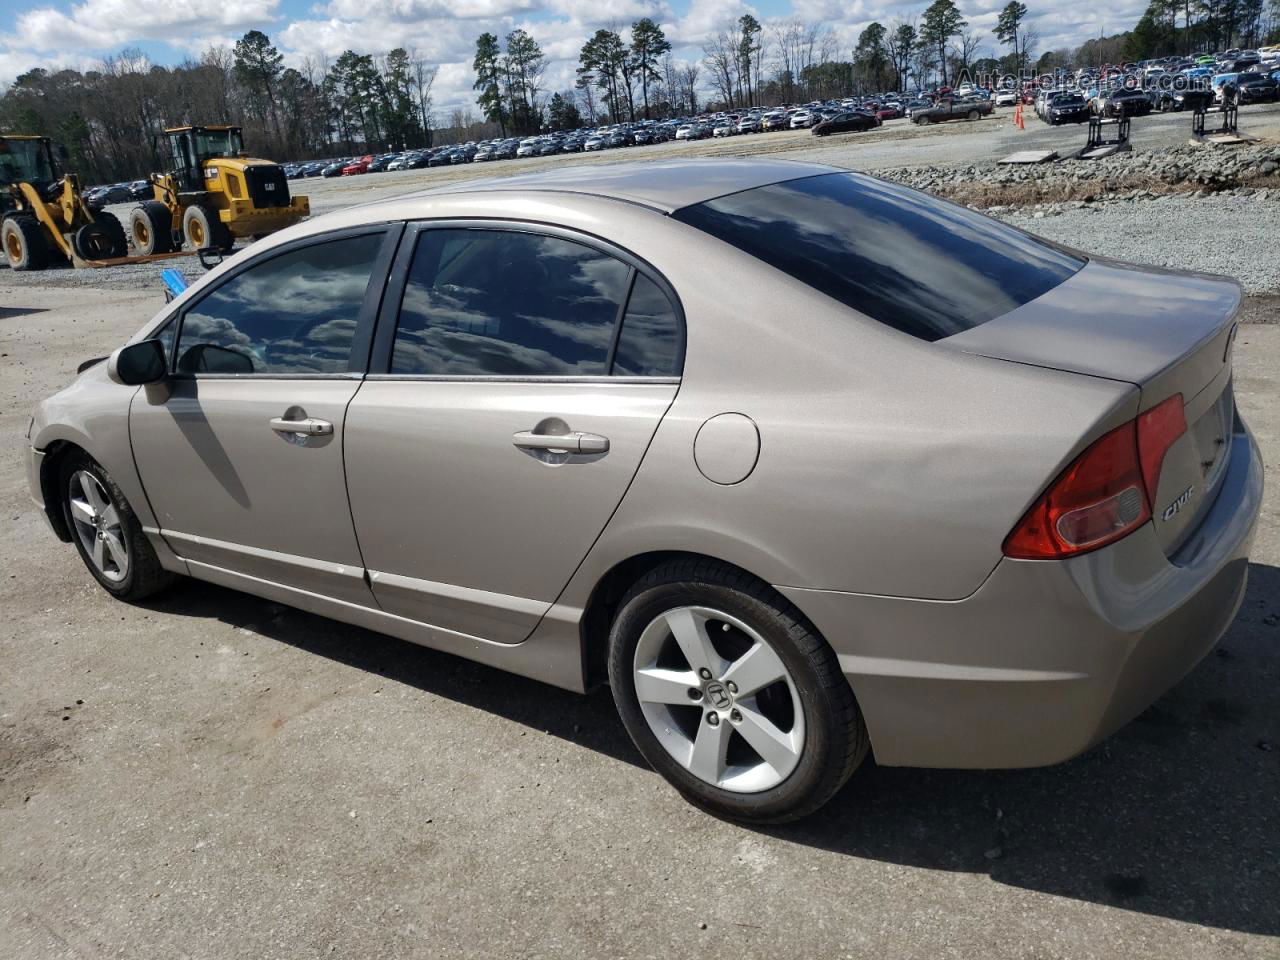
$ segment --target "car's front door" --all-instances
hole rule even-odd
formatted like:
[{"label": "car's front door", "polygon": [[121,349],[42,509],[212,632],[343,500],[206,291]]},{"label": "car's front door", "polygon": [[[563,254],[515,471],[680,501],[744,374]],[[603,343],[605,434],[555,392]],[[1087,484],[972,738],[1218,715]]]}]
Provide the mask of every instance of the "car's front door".
[{"label": "car's front door", "polygon": [[625,254],[580,237],[506,224],[426,226],[404,240],[382,310],[370,375],[348,413],[346,451],[348,486],[360,544],[378,602],[386,612],[496,642],[520,642],[547,611],[621,501],[678,386],[683,350],[683,327],[676,299],[661,279]]},{"label": "car's front door", "polygon": [[130,410],[131,437],[137,466],[162,533],[174,551],[190,563],[206,565],[356,603],[371,604],[347,499],[342,453],[346,411],[367,365],[372,327],[398,230],[380,226],[315,238],[253,260],[192,303],[180,314],[168,383],[138,392]]}]

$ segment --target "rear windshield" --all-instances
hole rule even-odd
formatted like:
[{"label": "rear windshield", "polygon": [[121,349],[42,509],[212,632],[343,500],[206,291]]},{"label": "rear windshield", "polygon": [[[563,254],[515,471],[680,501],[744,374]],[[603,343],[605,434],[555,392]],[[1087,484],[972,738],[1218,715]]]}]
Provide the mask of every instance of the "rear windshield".
[{"label": "rear windshield", "polygon": [[744,191],[677,210],[673,217],[725,241],[873,319],[924,340],[933,341],[968,330],[1040,296],[1082,269],[1084,261],[1046,242],[957,205],[906,188],[853,173],[835,173],[777,183]]}]

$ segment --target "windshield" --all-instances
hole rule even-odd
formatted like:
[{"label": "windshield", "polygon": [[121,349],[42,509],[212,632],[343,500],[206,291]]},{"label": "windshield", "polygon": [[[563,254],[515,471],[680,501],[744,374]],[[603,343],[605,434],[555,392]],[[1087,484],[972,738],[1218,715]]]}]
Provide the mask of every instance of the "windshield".
[{"label": "windshield", "polygon": [[40,140],[20,140],[0,137],[0,183],[9,184],[24,182],[43,184],[51,183],[57,178],[46,143]]},{"label": "windshield", "polygon": [[239,155],[243,150],[242,138],[239,129],[227,129],[225,130],[199,130],[195,132],[195,142],[198,156],[203,159],[214,157],[234,157]]},{"label": "windshield", "polygon": [[911,189],[853,173],[832,173],[767,185],[680,209],[671,215],[740,249],[872,319],[931,342],[975,327],[1037,298],[1081,270],[1085,261],[1041,240],[963,207]]}]

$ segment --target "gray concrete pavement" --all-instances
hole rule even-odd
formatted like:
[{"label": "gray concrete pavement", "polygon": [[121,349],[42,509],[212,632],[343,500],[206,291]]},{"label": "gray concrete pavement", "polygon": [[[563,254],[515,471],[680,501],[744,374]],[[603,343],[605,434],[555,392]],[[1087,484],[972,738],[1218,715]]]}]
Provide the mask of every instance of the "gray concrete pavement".
[{"label": "gray concrete pavement", "polygon": [[[1276,958],[1280,949],[1280,490],[1269,486],[1244,608],[1219,650],[1137,721],[1079,760],[1047,769],[988,773],[863,768],[829,807],[801,825],[759,831],[717,821],[686,805],[643,765],[615,717],[607,690],[584,698],[225,590],[187,582],[145,607],[114,603],[90,581],[73,549],[54,540],[27,501],[19,457],[31,402],[67,382],[79,360],[108,352],[162,304],[158,291],[0,282],[0,679],[0,956],[27,959],[64,958],[547,957],[1049,957]],[[1280,459],[1280,326],[1247,325],[1237,341],[1237,396],[1273,474]]]}]

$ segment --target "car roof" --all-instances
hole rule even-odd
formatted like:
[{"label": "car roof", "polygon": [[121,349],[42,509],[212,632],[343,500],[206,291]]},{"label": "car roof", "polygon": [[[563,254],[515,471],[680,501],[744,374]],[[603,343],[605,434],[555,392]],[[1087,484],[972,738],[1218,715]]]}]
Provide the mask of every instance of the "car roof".
[{"label": "car roof", "polygon": [[799,161],[764,159],[729,159],[707,158],[641,163],[581,165],[523,175],[484,178],[460,182],[373,203],[369,207],[403,204],[407,200],[465,193],[486,193],[496,191],[540,191],[580,194],[637,203],[666,213],[722,196],[782,181],[839,172],[840,168]]}]

